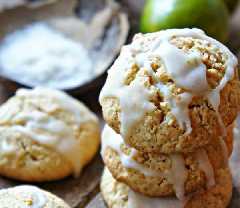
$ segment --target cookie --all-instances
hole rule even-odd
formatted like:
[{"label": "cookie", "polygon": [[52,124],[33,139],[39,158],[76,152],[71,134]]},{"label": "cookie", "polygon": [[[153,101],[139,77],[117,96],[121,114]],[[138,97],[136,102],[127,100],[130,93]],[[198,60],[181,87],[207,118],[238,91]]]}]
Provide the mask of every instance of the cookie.
[{"label": "cookie", "polygon": [[102,134],[102,156],[105,164],[116,180],[125,184],[135,191],[153,197],[174,195],[183,196],[184,194],[191,193],[198,190],[203,187],[207,187],[214,183],[214,173],[219,169],[226,167],[228,158],[228,152],[226,152],[227,146],[222,140],[222,142],[218,139],[212,144],[193,153],[183,154],[173,154],[169,155],[163,154],[143,153],[127,146],[120,135],[115,133],[110,127],[106,126],[105,127]]},{"label": "cookie", "polygon": [[229,157],[230,157],[233,151],[234,135],[233,136],[234,127],[234,123],[230,125],[227,127],[227,135],[228,136],[224,137],[225,142],[227,146],[228,152]]},{"label": "cookie", "polygon": [[31,207],[35,208],[39,207],[44,208],[70,208],[70,206],[66,204],[63,200],[54,195],[50,193],[40,189],[34,186],[24,185],[20,185],[22,186],[17,186],[13,188],[4,189],[0,190],[0,208],[16,208]]},{"label": "cookie", "polygon": [[240,84],[238,79],[237,70],[238,61],[234,55],[222,44],[204,34],[204,32],[198,29],[171,29],[155,33],[145,34],[139,34],[135,36],[132,43],[122,48],[120,55],[108,72],[108,76],[105,84],[100,94],[100,102],[105,120],[116,132],[121,134],[127,144],[140,151],[147,152],[164,153],[168,154],[173,153],[182,153],[193,152],[197,149],[206,145],[219,136],[226,133],[225,127],[233,123],[237,115],[239,103]]},{"label": "cookie", "polygon": [[60,179],[70,175],[79,176],[83,167],[93,158],[98,149],[100,141],[100,129],[97,117],[85,106],[78,101],[64,93],[56,90],[52,90],[44,88],[37,88],[32,90],[22,89],[18,90],[15,95],[4,104],[0,108],[0,175],[23,181],[36,182],[48,181]]},{"label": "cookie", "polygon": [[102,195],[108,207],[109,208],[128,208],[129,206],[132,208],[138,208],[142,207],[146,208],[155,206],[161,204],[166,207],[172,207],[176,208],[180,207],[189,208],[226,208],[230,201],[232,193],[232,184],[230,171],[227,169],[222,169],[217,172],[216,177],[216,185],[207,190],[203,189],[190,197],[186,198],[185,202],[178,200],[174,197],[170,198],[169,197],[157,198],[152,198],[144,196],[132,191],[129,187],[124,184],[118,182],[114,179],[109,171],[105,169],[102,177],[100,186]]}]

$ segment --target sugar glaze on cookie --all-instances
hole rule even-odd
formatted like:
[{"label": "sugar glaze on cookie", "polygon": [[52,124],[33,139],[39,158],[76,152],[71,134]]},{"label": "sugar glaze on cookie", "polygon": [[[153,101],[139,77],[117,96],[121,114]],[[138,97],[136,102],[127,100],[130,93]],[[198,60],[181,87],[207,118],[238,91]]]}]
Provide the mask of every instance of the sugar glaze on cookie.
[{"label": "sugar glaze on cookie", "polygon": [[[98,119],[86,108],[77,101],[66,94],[57,90],[39,87],[32,90],[25,89],[21,89],[16,92],[16,97],[27,102],[29,98],[34,106],[38,106],[39,98],[45,98],[49,96],[47,102],[51,102],[50,98],[55,100],[57,102],[45,106],[46,108],[44,112],[40,107],[35,109],[19,111],[14,117],[16,124],[9,126],[12,130],[28,136],[35,142],[50,148],[63,155],[72,165],[74,174],[77,178],[86,162],[82,145],[85,144],[76,135],[72,128],[70,128],[67,122],[56,117],[51,113],[57,109],[68,112],[72,115],[72,118],[76,128],[77,128],[86,122],[92,121],[97,123]],[[1,151],[7,154],[14,152],[14,145],[10,142],[4,142],[1,146]]]},{"label": "sugar glaze on cookie", "polygon": [[[125,46],[120,55],[108,73],[108,78],[104,86],[100,95],[100,104],[105,97],[118,97],[121,109],[120,120],[121,126],[120,131],[123,136],[127,137],[133,125],[137,122],[148,112],[156,108],[149,100],[151,95],[151,91],[145,87],[142,78],[137,77],[129,85],[125,85],[124,80],[126,77],[126,72],[134,63],[140,68],[146,69],[153,77],[157,83],[156,85],[164,95],[165,100],[170,107],[172,112],[179,124],[181,128],[185,130],[186,134],[191,133],[191,124],[188,112],[188,108],[193,96],[202,96],[207,98],[217,114],[220,125],[225,129],[224,125],[218,111],[220,103],[220,92],[229,81],[233,79],[235,72],[235,68],[237,65],[237,60],[234,55],[230,52],[228,48],[216,40],[205,35],[203,31],[198,29],[172,29],[170,30],[160,31],[156,38],[156,34],[147,34],[146,36],[139,34],[134,37],[132,44]],[[216,88],[212,89],[208,86],[206,79],[206,67],[202,62],[198,53],[194,51],[186,53],[169,42],[174,37],[191,37],[206,41],[219,48],[221,52],[227,54],[226,66],[226,70],[220,82]],[[159,58],[163,63],[167,72],[175,82],[177,86],[186,90],[187,92],[174,97],[170,93],[168,86],[163,84],[155,74],[151,66],[151,59]],[[147,43],[142,39],[150,39]]]},{"label": "sugar glaze on cookie", "polygon": [[[109,126],[105,125],[102,134],[102,141],[101,154],[103,155],[107,147],[111,147],[113,149],[119,154],[122,164],[126,168],[137,170],[142,173],[146,176],[161,176],[167,179],[174,187],[177,197],[180,201],[184,201],[186,199],[184,186],[187,178],[187,172],[182,154],[172,154],[168,156],[171,158],[172,164],[171,170],[161,172],[154,170],[152,170],[137,162],[133,158],[134,154],[138,151],[131,147],[131,154],[129,155],[125,154],[121,149],[121,145],[124,144],[124,141],[120,134],[115,133]],[[215,178],[213,168],[210,162],[206,152],[204,149],[200,149],[195,153],[197,161],[198,161],[199,167],[205,174],[207,179],[207,184],[208,188],[209,188],[215,185]]]}]

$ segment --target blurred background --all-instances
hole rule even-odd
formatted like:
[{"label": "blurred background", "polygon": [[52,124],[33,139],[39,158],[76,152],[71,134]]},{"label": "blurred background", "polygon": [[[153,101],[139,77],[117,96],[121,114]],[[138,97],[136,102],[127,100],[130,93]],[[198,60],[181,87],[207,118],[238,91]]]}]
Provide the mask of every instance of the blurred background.
[{"label": "blurred background", "polygon": [[27,87],[46,86],[63,90],[85,102],[91,109],[100,114],[100,109],[98,103],[98,95],[106,77],[106,71],[114,61],[123,45],[131,41],[134,34],[140,32],[144,33],[157,31],[169,28],[197,27],[202,29],[209,35],[226,44],[238,56],[240,52],[240,9],[238,0],[131,0],[34,0],[0,0],[0,77],[1,103],[14,93],[18,87]]}]

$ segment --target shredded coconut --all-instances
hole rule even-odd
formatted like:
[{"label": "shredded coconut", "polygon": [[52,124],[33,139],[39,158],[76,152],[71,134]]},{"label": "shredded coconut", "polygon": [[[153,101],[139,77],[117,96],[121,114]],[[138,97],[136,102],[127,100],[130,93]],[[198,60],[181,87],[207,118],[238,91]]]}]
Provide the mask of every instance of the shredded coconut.
[{"label": "shredded coconut", "polygon": [[96,76],[93,66],[87,51],[81,44],[74,41],[52,28],[45,23],[39,22],[28,26],[9,35],[4,40],[0,49],[0,66],[2,75],[29,86],[45,86],[60,89],[69,89],[80,85],[90,80]]}]

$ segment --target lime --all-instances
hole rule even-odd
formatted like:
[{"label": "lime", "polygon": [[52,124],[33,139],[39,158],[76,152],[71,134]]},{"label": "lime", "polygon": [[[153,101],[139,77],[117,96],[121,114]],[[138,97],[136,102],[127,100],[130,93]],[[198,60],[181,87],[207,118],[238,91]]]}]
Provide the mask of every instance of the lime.
[{"label": "lime", "polygon": [[184,28],[188,27],[191,28],[195,27],[203,29],[207,34],[221,41],[226,41],[228,34],[229,18],[228,11],[225,4],[222,0],[147,0],[144,7],[142,15],[140,24],[140,28],[141,32],[153,32],[158,31],[162,29],[175,28]]}]

